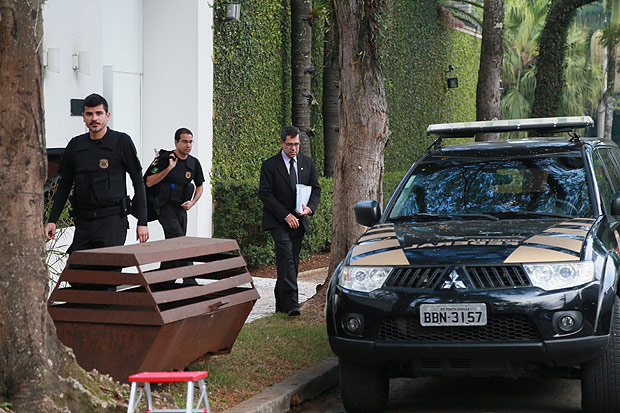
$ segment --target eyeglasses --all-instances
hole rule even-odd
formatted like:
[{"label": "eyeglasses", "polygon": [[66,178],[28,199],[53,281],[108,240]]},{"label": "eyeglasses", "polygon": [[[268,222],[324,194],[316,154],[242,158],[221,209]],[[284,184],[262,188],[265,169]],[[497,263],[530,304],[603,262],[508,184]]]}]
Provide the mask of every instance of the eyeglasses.
[{"label": "eyeglasses", "polygon": [[297,147],[301,146],[299,142],[295,143],[292,143],[284,142],[285,145],[290,148]]}]

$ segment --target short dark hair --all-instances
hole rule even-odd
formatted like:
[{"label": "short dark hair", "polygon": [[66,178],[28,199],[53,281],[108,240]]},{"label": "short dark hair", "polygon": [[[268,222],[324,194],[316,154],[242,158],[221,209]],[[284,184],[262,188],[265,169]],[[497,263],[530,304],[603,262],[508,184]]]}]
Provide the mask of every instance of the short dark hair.
[{"label": "short dark hair", "polygon": [[181,134],[188,134],[192,136],[193,138],[193,133],[187,128],[182,127],[182,128],[177,129],[174,136],[175,141],[179,142]]},{"label": "short dark hair", "polygon": [[83,103],[84,108],[89,107],[95,107],[101,105],[103,105],[104,109],[107,114],[108,110],[108,103],[105,98],[98,94],[94,93],[89,95],[84,99],[84,105]]},{"label": "short dark hair", "polygon": [[287,125],[282,128],[280,132],[280,140],[285,143],[287,136],[289,136],[294,137],[300,134],[300,130],[296,127],[291,125]]}]

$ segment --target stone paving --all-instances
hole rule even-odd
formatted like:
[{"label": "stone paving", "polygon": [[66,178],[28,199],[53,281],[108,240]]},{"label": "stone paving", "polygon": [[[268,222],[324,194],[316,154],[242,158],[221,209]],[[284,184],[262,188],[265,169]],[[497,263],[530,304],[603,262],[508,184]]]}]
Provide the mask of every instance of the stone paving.
[{"label": "stone paving", "polygon": [[[275,308],[274,290],[276,279],[270,278],[253,277],[255,288],[258,290],[260,297],[255,304],[251,312],[246,320],[246,323],[256,319],[274,314]],[[321,268],[321,269],[306,271],[298,275],[299,303],[301,304],[314,295],[316,291],[316,287],[325,279],[327,272],[327,268]]]}]

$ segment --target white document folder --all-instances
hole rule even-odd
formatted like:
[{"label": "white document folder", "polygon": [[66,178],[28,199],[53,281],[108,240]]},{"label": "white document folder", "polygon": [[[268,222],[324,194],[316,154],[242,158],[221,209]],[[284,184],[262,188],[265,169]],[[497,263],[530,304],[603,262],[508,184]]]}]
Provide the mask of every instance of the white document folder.
[{"label": "white document folder", "polygon": [[312,192],[312,187],[307,185],[301,184],[296,184],[296,206],[295,211],[299,213],[303,212],[302,204],[307,206],[310,196]]}]

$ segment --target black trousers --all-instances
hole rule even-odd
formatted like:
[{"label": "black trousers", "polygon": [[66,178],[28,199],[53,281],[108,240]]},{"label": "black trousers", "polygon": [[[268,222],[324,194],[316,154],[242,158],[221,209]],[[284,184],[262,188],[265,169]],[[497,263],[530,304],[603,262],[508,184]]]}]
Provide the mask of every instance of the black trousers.
[{"label": "black trousers", "polygon": [[[124,245],[129,225],[126,216],[118,214],[106,217],[92,219],[74,218],[75,230],[72,243],[67,252],[70,253],[77,251],[114,246],[119,246]],[[93,284],[71,283],[71,286],[76,289],[106,290],[111,291],[115,290],[115,287],[102,284]],[[78,265],[72,264],[71,269],[94,269],[100,271],[116,271],[120,272],[122,268],[114,266],[100,266]]]},{"label": "black trousers", "polygon": [[286,313],[293,309],[299,309],[297,279],[299,263],[299,255],[303,238],[305,234],[303,227],[295,229],[281,227],[270,231],[275,243],[276,260],[277,270],[277,279],[274,291],[276,307],[276,312],[282,312]]},{"label": "black trousers", "polygon": [[[187,231],[187,212],[183,207],[167,203],[161,206],[160,213],[158,219],[164,231],[165,239],[167,239],[185,236]],[[160,269],[172,268],[190,265],[193,265],[193,262],[188,260],[174,260],[170,261],[161,262]],[[184,284],[190,284],[194,285],[198,283],[192,278],[184,278]]]},{"label": "black trousers", "polygon": [[124,245],[129,225],[126,216],[119,214],[106,217],[91,219],[74,218],[75,230],[72,244],[67,251],[70,253],[76,251],[98,248]]}]

